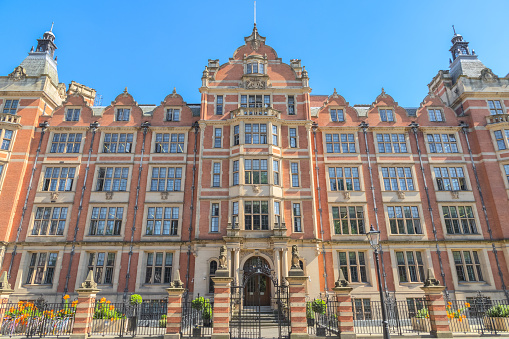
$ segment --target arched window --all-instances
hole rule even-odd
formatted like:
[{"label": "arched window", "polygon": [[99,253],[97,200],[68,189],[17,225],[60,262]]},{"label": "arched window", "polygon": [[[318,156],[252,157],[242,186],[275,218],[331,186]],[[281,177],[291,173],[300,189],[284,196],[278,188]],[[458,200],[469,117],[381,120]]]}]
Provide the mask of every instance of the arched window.
[{"label": "arched window", "polygon": [[208,292],[210,293],[214,293],[214,283],[212,279],[214,276],[215,278],[215,273],[217,269],[217,261],[214,260],[210,262],[209,267],[209,288]]},{"label": "arched window", "polygon": [[258,74],[263,74],[264,72],[264,64],[255,62],[256,63],[248,63],[246,69],[246,73],[249,74],[253,73]]}]

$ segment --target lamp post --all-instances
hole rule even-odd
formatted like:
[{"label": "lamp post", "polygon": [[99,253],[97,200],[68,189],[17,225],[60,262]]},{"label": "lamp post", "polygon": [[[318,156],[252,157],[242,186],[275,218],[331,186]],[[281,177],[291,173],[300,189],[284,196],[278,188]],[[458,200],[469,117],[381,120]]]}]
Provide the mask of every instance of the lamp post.
[{"label": "lamp post", "polygon": [[370,243],[371,248],[374,250],[377,274],[382,314],[383,336],[384,339],[390,339],[389,327],[386,308],[382,285],[381,275],[379,261],[380,236],[380,232],[374,229],[372,224],[369,231],[366,235]]}]

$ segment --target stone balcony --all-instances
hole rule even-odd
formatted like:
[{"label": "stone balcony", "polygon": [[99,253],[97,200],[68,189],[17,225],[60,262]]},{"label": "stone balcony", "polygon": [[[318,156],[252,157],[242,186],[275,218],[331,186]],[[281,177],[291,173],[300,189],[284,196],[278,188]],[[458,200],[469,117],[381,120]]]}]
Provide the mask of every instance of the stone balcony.
[{"label": "stone balcony", "polygon": [[487,124],[491,124],[505,122],[509,122],[509,114],[498,114],[496,115],[492,115],[486,116],[486,118]]},{"label": "stone balcony", "polygon": [[7,113],[0,113],[0,122],[15,124],[20,124],[21,116]]},{"label": "stone balcony", "polygon": [[281,115],[281,112],[270,107],[241,107],[231,111],[230,110],[231,118],[244,117],[255,117],[259,116],[270,117],[275,117],[279,119]]}]

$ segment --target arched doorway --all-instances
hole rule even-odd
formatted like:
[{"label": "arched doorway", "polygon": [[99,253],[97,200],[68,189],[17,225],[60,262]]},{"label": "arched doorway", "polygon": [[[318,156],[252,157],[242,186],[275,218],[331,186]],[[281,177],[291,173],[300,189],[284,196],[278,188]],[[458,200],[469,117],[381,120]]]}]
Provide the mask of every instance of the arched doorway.
[{"label": "arched doorway", "polygon": [[244,276],[244,306],[270,306],[272,281],[271,276],[271,270],[269,264],[263,257],[256,256],[248,259],[243,266]]}]

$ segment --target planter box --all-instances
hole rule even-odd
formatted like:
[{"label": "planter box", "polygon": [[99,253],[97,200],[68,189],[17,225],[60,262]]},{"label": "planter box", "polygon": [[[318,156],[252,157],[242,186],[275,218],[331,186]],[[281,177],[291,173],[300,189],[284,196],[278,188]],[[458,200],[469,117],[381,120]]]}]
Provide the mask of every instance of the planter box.
[{"label": "planter box", "polygon": [[316,330],[316,336],[326,336],[326,328],[322,327],[317,327]]},{"label": "planter box", "polygon": [[503,317],[487,317],[483,319],[484,325],[484,327],[488,330],[493,330],[506,332],[509,331],[509,318]]},{"label": "planter box", "polygon": [[308,327],[310,326],[314,326],[315,322],[315,319],[309,318],[307,318],[307,323]]},{"label": "planter box", "polygon": [[105,319],[93,319],[92,324],[91,333],[107,333],[116,334],[121,332],[127,332],[127,326],[128,322],[127,319],[119,319],[115,320]]},{"label": "planter box", "polygon": [[201,337],[201,327],[195,327],[194,329],[193,327],[192,334],[193,332],[193,337]]},{"label": "planter box", "polygon": [[422,332],[429,332],[431,331],[431,327],[429,318],[418,318],[412,317],[414,318],[411,318],[412,329],[415,331]]},{"label": "planter box", "polygon": [[469,323],[467,318],[463,318],[461,322],[460,322],[458,318],[451,318],[450,321],[450,328],[452,332],[470,332],[470,328]]}]

